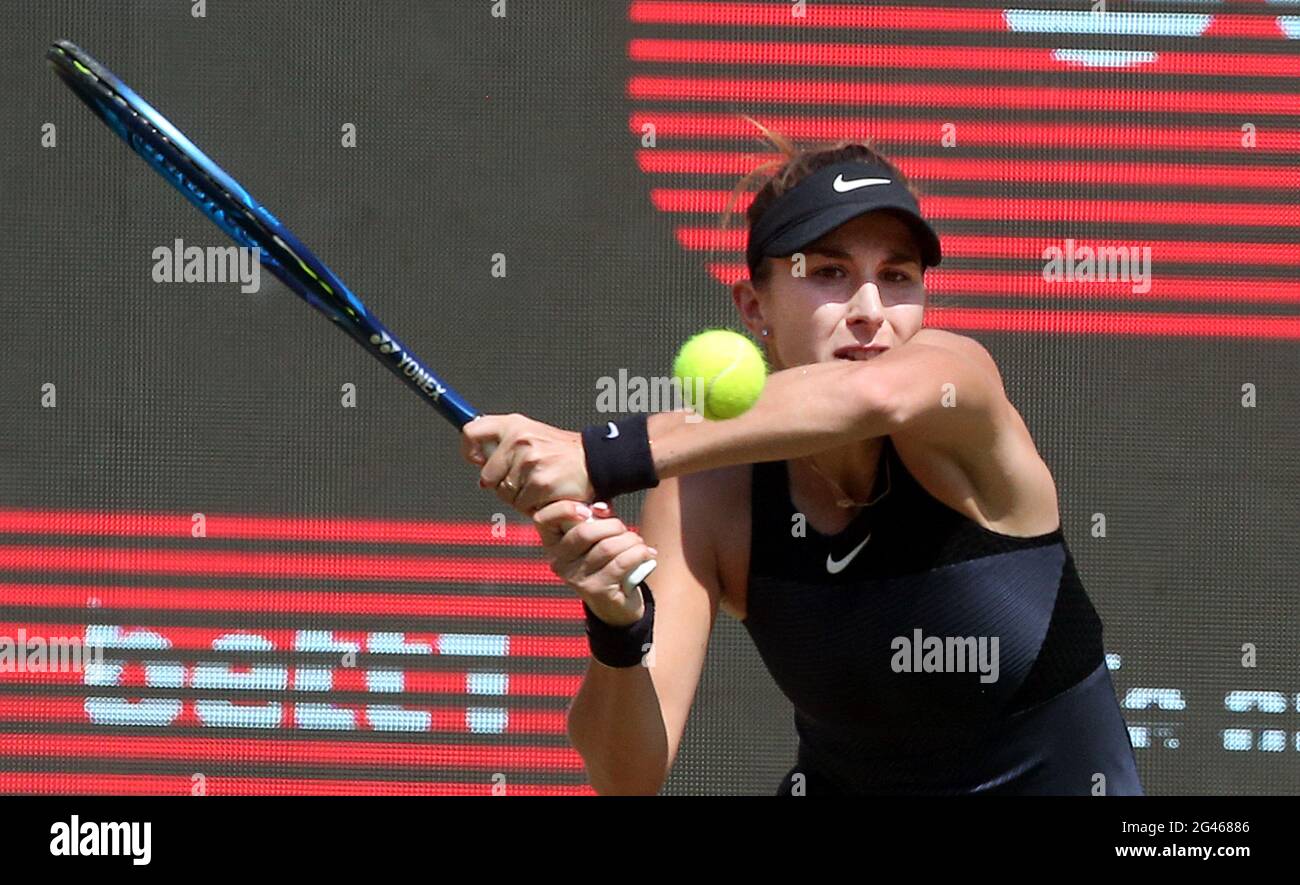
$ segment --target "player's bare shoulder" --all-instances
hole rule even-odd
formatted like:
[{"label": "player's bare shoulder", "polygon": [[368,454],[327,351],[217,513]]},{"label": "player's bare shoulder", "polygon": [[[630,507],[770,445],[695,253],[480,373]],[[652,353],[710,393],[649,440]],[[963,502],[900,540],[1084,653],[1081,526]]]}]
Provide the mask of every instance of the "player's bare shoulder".
[{"label": "player's bare shoulder", "polygon": [[909,340],[933,346],[942,347],[960,354],[966,357],[986,371],[995,380],[998,389],[1003,389],[1003,381],[996,362],[983,345],[975,339],[940,329],[926,327],[917,331]]},{"label": "player's bare shoulder", "polygon": [[1059,525],[1058,502],[1054,480],[1040,455],[1024,419],[1009,398],[997,364],[984,346],[974,339],[943,330],[926,328],[919,331],[909,340],[954,351],[978,366],[989,377],[995,396],[996,433],[991,444],[972,451],[979,456],[957,461],[944,451],[903,436],[895,436],[895,444],[908,467],[932,495],[990,529],[1017,536],[1029,536],[1049,532]]}]

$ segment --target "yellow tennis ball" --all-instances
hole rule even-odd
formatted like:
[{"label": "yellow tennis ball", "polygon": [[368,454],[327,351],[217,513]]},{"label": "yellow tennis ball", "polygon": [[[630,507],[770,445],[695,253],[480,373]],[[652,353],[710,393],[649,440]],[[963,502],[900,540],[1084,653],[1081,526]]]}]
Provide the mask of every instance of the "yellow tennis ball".
[{"label": "yellow tennis ball", "polygon": [[[727,329],[713,329],[696,334],[682,346],[674,362],[673,371],[688,405],[709,420],[734,418],[748,410],[757,400],[765,384],[767,369],[763,354],[748,337]],[[698,401],[703,396],[703,407]]]}]

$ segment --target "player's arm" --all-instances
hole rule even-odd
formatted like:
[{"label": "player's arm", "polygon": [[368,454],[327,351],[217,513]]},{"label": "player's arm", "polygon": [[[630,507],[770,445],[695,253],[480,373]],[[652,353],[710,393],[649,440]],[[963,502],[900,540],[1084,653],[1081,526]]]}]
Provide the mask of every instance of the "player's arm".
[{"label": "player's arm", "polygon": [[658,550],[658,567],[650,581],[655,601],[654,640],[647,667],[609,668],[591,659],[584,681],[568,713],[568,735],[585,762],[592,785],[601,794],[656,794],[661,789],[676,756],[695,695],[719,601],[720,588],[706,509],[716,493],[708,487],[717,480],[707,475],[665,480],[648,492],[641,515],[640,534]]},{"label": "player's arm", "polygon": [[[648,417],[650,452],[658,479],[697,474],[729,466],[803,457],[861,440],[883,436],[904,437],[950,456],[980,490],[996,490],[1008,476],[1021,474],[1028,460],[1038,461],[1022,423],[1005,395],[995,362],[977,341],[939,330],[922,329],[907,342],[867,361],[834,360],[772,373],[755,405],[738,417],[723,421],[699,421],[685,411],[656,413]],[[519,415],[484,416],[463,427],[462,453],[471,463],[482,465],[479,482],[525,514],[556,500],[594,500],[581,434],[548,426]],[[489,442],[500,443],[494,454],[485,461],[480,450]],[[1016,507],[1005,499],[995,509],[1004,513]]]},{"label": "player's arm", "polygon": [[686,412],[665,412],[649,416],[649,432],[656,471],[661,479],[737,464],[799,458],[855,440],[903,433],[914,434],[962,459],[987,447],[1007,418],[1007,402],[995,363],[980,344],[972,339],[938,330],[922,329],[908,341],[868,361],[837,361],[797,367],[772,374],[754,406],[737,418],[721,421],[688,422]]}]

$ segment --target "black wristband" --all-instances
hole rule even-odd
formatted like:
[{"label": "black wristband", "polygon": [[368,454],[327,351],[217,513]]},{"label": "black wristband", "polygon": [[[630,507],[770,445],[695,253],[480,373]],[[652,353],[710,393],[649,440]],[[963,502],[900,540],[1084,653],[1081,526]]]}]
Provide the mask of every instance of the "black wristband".
[{"label": "black wristband", "polygon": [[659,482],[651,453],[648,434],[648,414],[639,413],[620,421],[586,427],[582,434],[588,476],[596,493],[596,500],[609,502],[618,495],[655,487]]},{"label": "black wristband", "polygon": [[625,668],[639,665],[653,641],[654,602],[649,586],[643,583],[640,587],[644,602],[643,616],[635,623],[621,627],[611,625],[602,620],[583,602],[588,643],[594,657],[601,663],[614,668]]}]

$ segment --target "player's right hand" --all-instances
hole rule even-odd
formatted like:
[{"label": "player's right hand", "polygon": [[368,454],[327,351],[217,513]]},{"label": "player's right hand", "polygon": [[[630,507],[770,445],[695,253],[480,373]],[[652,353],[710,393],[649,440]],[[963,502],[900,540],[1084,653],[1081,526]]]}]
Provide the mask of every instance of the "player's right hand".
[{"label": "player's right hand", "polygon": [[638,622],[644,611],[644,603],[639,589],[627,594],[623,587],[623,579],[643,562],[656,557],[657,552],[613,514],[608,504],[601,502],[589,505],[575,500],[560,500],[548,504],[537,511],[533,517],[552,571],[580,596],[600,619],[613,626],[622,626]]}]

